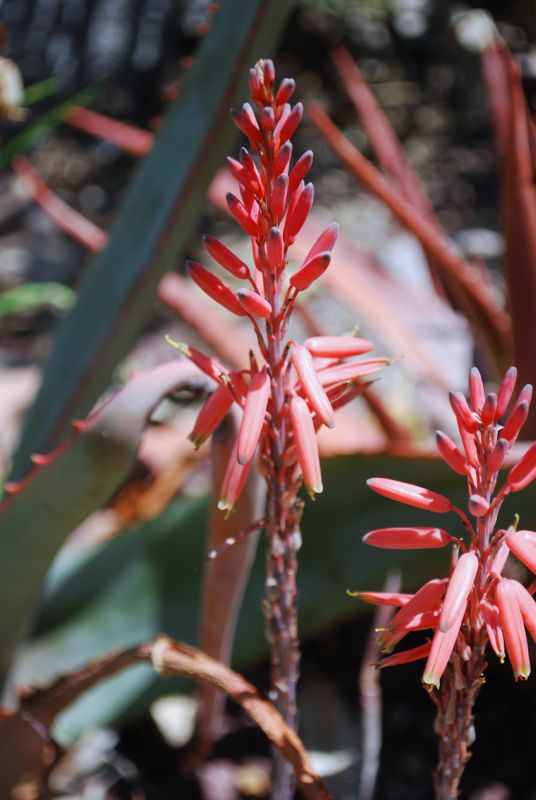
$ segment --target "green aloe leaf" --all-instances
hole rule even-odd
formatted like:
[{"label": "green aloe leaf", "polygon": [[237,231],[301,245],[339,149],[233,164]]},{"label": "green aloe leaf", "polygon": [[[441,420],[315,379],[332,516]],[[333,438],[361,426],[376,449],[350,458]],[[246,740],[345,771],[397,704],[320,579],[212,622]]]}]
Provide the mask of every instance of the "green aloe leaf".
[{"label": "green aloe leaf", "polygon": [[127,384],[71,434],[71,438],[43,463],[35,467],[17,487],[13,487],[0,505],[0,640],[2,644],[0,655],[0,678],[5,677],[16,645],[28,623],[29,616],[39,596],[46,573],[56,553],[67,537],[92,511],[101,507],[126,478],[134,462],[141,437],[150,413],[163,397],[180,388],[200,381],[200,373],[183,362],[175,361],[135,375]]},{"label": "green aloe leaf", "polygon": [[248,67],[272,50],[293,3],[286,0],[227,0],[217,14],[213,28],[202,44],[179,97],[171,107],[153,149],[144,160],[128,194],[105,251],[97,257],[75,307],[63,325],[46,369],[43,385],[27,421],[14,469],[15,477],[24,474],[31,451],[54,443],[64,434],[72,416],[84,416],[106,386],[117,363],[128,350],[153,309],[157,283],[164,272],[174,266],[178,255],[187,243],[197,219],[211,178],[224,159],[234,134],[229,118],[229,106],[240,101],[244,94]]},{"label": "green aloe leaf", "polygon": [[[205,500],[178,500],[159,518],[82,554],[65,550],[57,560],[51,573],[33,641],[29,642],[16,675],[18,683],[32,682],[85,663],[88,659],[118,647],[127,646],[163,632],[194,644],[198,641],[200,579],[208,505]],[[438,524],[438,517],[379,497],[365,486],[366,477],[381,475],[423,484],[464,506],[467,487],[440,461],[367,456],[331,459],[323,464],[325,493],[305,508],[298,580],[301,634],[303,639],[370,608],[360,601],[346,596],[346,589],[380,589],[388,570],[399,565],[406,587],[414,587],[425,578],[448,573],[450,550],[426,551],[387,551],[365,546],[360,539],[367,530],[391,525]],[[171,691],[170,683],[159,683],[149,669],[136,668],[93,690],[59,720],[58,731],[64,739],[91,725],[105,724],[138,713],[158,692]],[[264,582],[264,547],[260,548],[242,606],[235,641],[233,665],[240,670],[266,655],[261,607]],[[536,513],[528,491],[513,497],[501,518],[501,524],[508,524],[516,511],[529,528],[536,520]],[[444,515],[440,524],[461,535],[461,526],[454,515]]]}]

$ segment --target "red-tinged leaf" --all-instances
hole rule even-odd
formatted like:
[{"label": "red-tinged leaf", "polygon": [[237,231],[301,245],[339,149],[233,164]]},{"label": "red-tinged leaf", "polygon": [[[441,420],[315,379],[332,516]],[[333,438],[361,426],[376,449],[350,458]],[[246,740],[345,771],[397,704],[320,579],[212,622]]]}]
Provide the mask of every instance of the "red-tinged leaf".
[{"label": "red-tinged leaf", "polygon": [[12,161],[12,168],[33,199],[57,225],[91,252],[99,252],[105,248],[108,238],[108,234],[81,214],[74,210],[51,190],[47,186],[27,159],[23,156],[19,156]]},{"label": "red-tinged leaf", "polygon": [[[56,552],[69,534],[92,512],[104,504],[127,476],[133,465],[144,428],[151,412],[164,396],[184,387],[206,387],[206,380],[196,368],[188,363],[175,361],[135,375],[124,387],[75,428],[68,445],[58,447],[55,459],[43,459],[23,480],[19,491],[13,489],[0,505],[0,600],[3,611],[0,617],[0,634],[2,641],[0,672],[5,677],[15,645],[26,626],[33,606],[39,595],[45,574]],[[24,547],[20,546],[20,530],[24,530]],[[13,590],[13,575],[17,575],[17,590]]]},{"label": "red-tinged leaf", "polygon": [[508,352],[510,344],[510,320],[506,313],[502,311],[489,288],[477,275],[474,269],[459,255],[453,250],[445,236],[412,206],[354,146],[316,103],[310,103],[307,108],[310,118],[333,149],[356,178],[377,197],[388,206],[399,222],[418,238],[428,256],[434,259],[448,288],[459,305],[473,322],[497,365],[501,365],[504,352]]},{"label": "red-tinged leaf", "polygon": [[154,144],[154,134],[128,123],[122,122],[80,106],[70,106],[65,114],[64,119],[68,124],[96,137],[112,143],[124,151],[135,157],[142,157],[148,153]]},{"label": "red-tinged leaf", "polygon": [[[536,138],[533,124],[523,92],[520,71],[505,43],[497,42],[489,46],[482,55],[482,62],[495,128],[495,136],[501,185],[502,226],[506,244],[505,265],[513,332],[515,362],[523,382],[536,383],[534,355],[536,347],[536,331],[533,322],[533,310],[536,300],[536,203],[535,168]],[[527,426],[527,434],[532,438],[536,433],[536,409],[532,409]]]},{"label": "red-tinged leaf", "polygon": [[[200,632],[200,646],[209,655],[226,664],[230,662],[236,623],[246,583],[250,572],[258,541],[258,532],[252,532],[243,540],[236,543],[205,563],[203,574]],[[226,519],[218,508],[219,491],[239,428],[239,414],[235,413],[228,416],[213,438],[211,451],[212,485],[206,548],[207,552],[221,548],[226,541],[233,539],[262,517],[265,499],[265,484],[257,469],[251,472],[234,514]],[[225,696],[210,686],[203,684],[200,688],[200,709],[197,720],[198,733],[203,743],[209,744],[217,739],[222,733]]]},{"label": "red-tinged leaf", "polygon": [[[348,95],[360,120],[366,131],[371,145],[383,170],[395,180],[402,194],[422,216],[426,217],[436,228],[441,228],[430,200],[426,193],[419,177],[406,157],[400,142],[387,116],[382,109],[348,50],[342,45],[331,50],[330,55]],[[429,262],[431,276],[437,280],[437,271],[432,258]]]}]

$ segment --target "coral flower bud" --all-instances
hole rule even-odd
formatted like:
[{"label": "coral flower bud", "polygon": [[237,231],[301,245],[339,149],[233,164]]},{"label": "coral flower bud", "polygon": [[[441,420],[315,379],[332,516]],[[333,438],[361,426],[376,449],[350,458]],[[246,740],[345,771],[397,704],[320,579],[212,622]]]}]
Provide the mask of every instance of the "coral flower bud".
[{"label": "coral flower bud", "polygon": [[200,351],[184,343],[178,343],[174,341],[169,337],[166,337],[166,341],[176,348],[202,371],[214,380],[218,382],[222,382],[222,377],[228,374],[228,370],[219,363],[215,358],[207,356]]},{"label": "coral flower bud", "polygon": [[526,487],[536,476],[536,441],[528,449],[517,464],[512,467],[508,475],[507,482],[512,491],[518,491]]},{"label": "coral flower bud", "polygon": [[269,302],[259,294],[247,288],[238,290],[237,295],[241,304],[247,312],[249,314],[256,317],[269,318],[272,311],[272,308]]},{"label": "coral flower bud", "polygon": [[270,379],[265,369],[253,376],[246,398],[243,415],[238,436],[237,453],[237,462],[242,465],[246,464],[253,458],[263,427],[268,402],[270,395]]},{"label": "coral flower bud", "polygon": [[490,425],[495,418],[496,409],[497,397],[495,393],[491,393],[487,395],[480,413],[482,423],[486,426]]},{"label": "coral flower bud", "polygon": [[497,405],[495,415],[495,419],[498,420],[503,416],[511,399],[517,378],[517,370],[515,367],[511,367],[506,372],[497,396]]},{"label": "coral flower bud", "polygon": [[394,653],[381,659],[376,666],[382,668],[409,663],[425,658],[430,652],[432,644],[431,642],[427,642],[414,648]]},{"label": "coral flower bud", "polygon": [[520,402],[516,403],[501,432],[501,437],[507,440],[511,443],[515,441],[528,416],[530,401],[525,399]]},{"label": "coral flower bud", "polygon": [[278,224],[284,215],[286,206],[289,182],[289,178],[284,172],[275,180],[271,200],[271,208],[274,219]]},{"label": "coral flower bud", "polygon": [[222,243],[217,239],[204,233],[202,237],[205,249],[214,260],[237,278],[247,278],[249,274],[249,270],[246,264]]},{"label": "coral flower bud", "polygon": [[436,436],[436,444],[441,455],[448,465],[457,473],[461,475],[466,475],[466,466],[465,459],[452,440],[444,433],[440,431],[437,431]]},{"label": "coral flower bud", "polygon": [[229,192],[226,196],[227,205],[231,214],[236,221],[248,235],[256,237],[259,233],[258,224],[237,197],[230,193]]},{"label": "coral flower bud", "polygon": [[492,474],[499,471],[503,465],[509,450],[509,442],[505,439],[500,438],[497,442],[488,459],[488,468]]},{"label": "coral flower bud", "polygon": [[201,445],[214,431],[223,420],[229,411],[233,403],[233,397],[229,388],[226,384],[221,383],[209,397],[201,409],[193,429],[188,438],[193,442],[195,449],[198,449]]},{"label": "coral flower bud", "polygon": [[264,130],[268,131],[272,131],[275,126],[275,116],[273,108],[269,107],[264,107],[261,112],[261,126]]},{"label": "coral flower bud", "polygon": [[[497,548],[489,566],[490,572],[500,576],[507,560],[510,552],[509,548],[506,542],[503,540]],[[505,531],[498,531],[498,536],[504,535]]]},{"label": "coral flower bud", "polygon": [[384,478],[372,478],[367,481],[367,485],[372,489],[381,495],[402,503],[439,513],[444,513],[452,510],[452,505],[448,499],[444,496],[422,487],[415,485],[395,480]]},{"label": "coral flower bud", "polygon": [[468,597],[473,587],[479,564],[478,555],[472,551],[460,556],[450,578],[441,613],[439,624],[440,631],[446,633],[455,623],[459,616],[464,613]]},{"label": "coral flower bud", "polygon": [[477,517],[481,517],[485,515],[489,509],[489,503],[481,496],[477,494],[474,494],[469,497],[468,504],[470,512],[473,516]]},{"label": "coral flower bud", "polygon": [[253,180],[258,184],[260,189],[262,190],[262,180],[256,164],[253,158],[245,147],[241,147],[239,153],[239,160],[242,165],[247,171]]},{"label": "coral flower bud", "polygon": [[354,362],[344,363],[337,366],[321,369],[318,373],[318,379],[323,386],[327,386],[350,381],[354,381],[360,378],[371,375],[383,369],[391,363],[390,359],[380,358]]},{"label": "coral flower bud", "polygon": [[422,678],[423,683],[431,687],[435,686],[438,690],[440,686],[440,680],[447,665],[456,642],[463,619],[463,613],[458,616],[454,623],[446,633],[438,629],[433,638],[430,651]]},{"label": "coral flower bud", "polygon": [[499,612],[507,653],[513,669],[515,679],[527,679],[530,674],[530,664],[527,639],[517,593],[512,581],[502,579],[496,584],[495,596]]},{"label": "coral flower bud", "polygon": [[286,242],[291,242],[300,231],[311,209],[314,198],[314,189],[311,183],[302,190],[293,208],[288,210],[284,228],[284,237]]},{"label": "coral flower bud", "polygon": [[365,339],[352,336],[317,336],[306,339],[303,344],[314,357],[339,358],[345,358],[363,354],[375,348],[373,343]]},{"label": "coral flower bud", "polygon": [[250,93],[255,100],[262,103],[265,101],[264,89],[260,72],[256,67],[250,69],[249,74],[249,85]]},{"label": "coral flower bud", "polygon": [[308,150],[299,158],[289,175],[289,194],[295,192],[309,170],[313,162],[313,155],[312,151]]},{"label": "coral flower bud", "polygon": [[449,395],[450,404],[460,425],[464,427],[467,431],[472,433],[478,430],[479,424],[477,420],[473,416],[464,396],[461,392],[451,392]]},{"label": "coral flower bud", "polygon": [[474,411],[479,413],[485,401],[485,395],[484,388],[480,372],[475,366],[470,370],[469,387],[471,406]]},{"label": "coral flower bud", "polygon": [[227,161],[231,172],[235,178],[240,184],[254,195],[260,193],[260,186],[256,181],[244,167],[241,163],[230,157],[227,157]]},{"label": "coral flower bud", "polygon": [[479,459],[474,434],[468,432],[464,426],[458,422],[458,426],[463,447],[468,463],[477,469],[479,465]]},{"label": "coral flower bud", "polygon": [[402,527],[400,528],[391,528],[377,529],[369,532],[363,538],[363,542],[370,545],[386,549],[427,549],[445,547],[452,539],[448,532],[442,529],[425,527]]},{"label": "coral flower bud", "polygon": [[304,261],[305,264],[315,256],[326,251],[328,252],[332,251],[337,239],[339,228],[338,223],[331,223],[317,238],[308,253]]},{"label": "coral flower bud", "polygon": [[277,91],[275,99],[275,105],[283,105],[288,102],[294,93],[295,89],[295,83],[294,79],[290,78],[284,78],[281,82]]},{"label": "coral flower bud", "polygon": [[272,89],[275,81],[275,70],[273,62],[271,59],[266,59],[261,63],[263,64],[264,84],[267,89],[270,90]]},{"label": "coral flower bud", "polygon": [[518,604],[523,618],[524,624],[534,641],[536,641],[536,603],[534,599],[527,589],[520,583],[518,581],[512,580],[510,582],[516,592]]},{"label": "coral flower bud", "polygon": [[281,145],[292,137],[301,121],[303,114],[303,107],[302,103],[297,103],[286,117],[281,119],[274,132],[274,136],[279,145]]},{"label": "coral flower bud", "polygon": [[262,142],[262,137],[257,125],[253,123],[251,117],[243,110],[232,109],[231,113],[234,123],[238,129],[248,137],[253,146]]},{"label": "coral flower bud", "polygon": [[220,499],[218,503],[218,509],[225,512],[227,517],[232,512],[241,495],[247,480],[253,462],[252,458],[248,463],[243,465],[238,462],[237,457],[238,439],[233,448],[224,476],[220,493]]},{"label": "coral flower bud", "polygon": [[298,396],[294,396],[291,401],[290,408],[290,417],[296,445],[298,460],[302,472],[304,484],[311,497],[322,492],[323,488],[322,483],[320,463],[316,435],[310,412],[305,401]]},{"label": "coral flower bud", "polygon": [[224,282],[197,263],[189,260],[186,264],[186,268],[191,278],[204,292],[221,305],[233,313],[244,317],[246,314],[234,292]]},{"label": "coral flower bud", "polygon": [[536,533],[531,531],[509,531],[505,536],[505,540],[510,550],[534,573],[536,573]]},{"label": "coral flower bud", "polygon": [[280,149],[274,159],[273,168],[274,176],[277,177],[283,173],[287,173],[293,151],[292,143],[286,142]]},{"label": "coral flower bud", "polygon": [[480,607],[488,635],[491,646],[498,657],[503,661],[505,656],[504,637],[500,623],[500,618],[497,606],[491,603],[487,600],[480,601]]},{"label": "coral flower bud", "polygon": [[278,274],[284,266],[285,253],[284,248],[284,242],[283,237],[280,231],[277,227],[272,227],[269,231],[266,246],[266,257],[269,265],[273,272]]},{"label": "coral flower bud", "polygon": [[311,355],[307,349],[301,345],[295,344],[292,354],[292,361],[298,377],[299,383],[306,397],[322,422],[329,428],[335,427],[335,416],[329,400],[318,378]]},{"label": "coral flower bud", "polygon": [[289,282],[292,287],[299,291],[304,291],[326,271],[331,261],[331,255],[328,251],[317,255],[302,265],[291,277]]},{"label": "coral flower bud", "polygon": [[401,607],[405,605],[414,596],[410,594],[395,592],[355,592],[347,591],[348,596],[359,598],[366,602],[377,605]]}]

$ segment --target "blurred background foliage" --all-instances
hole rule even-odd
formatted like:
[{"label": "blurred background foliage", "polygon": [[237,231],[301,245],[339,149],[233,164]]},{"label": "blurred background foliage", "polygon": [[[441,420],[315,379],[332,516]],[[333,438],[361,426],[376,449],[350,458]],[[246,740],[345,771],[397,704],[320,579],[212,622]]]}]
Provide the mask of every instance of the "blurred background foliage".
[{"label": "blurred background foliage", "polygon": [[[47,451],[66,436],[72,417],[87,414],[109,384],[122,385],[132,369],[145,370],[173,358],[163,334],[208,347],[232,365],[247,335],[225,315],[213,313],[182,279],[185,256],[200,257],[199,233],[210,231],[247,256],[244,245],[220,208],[225,175],[213,180],[227,153],[235,150],[226,108],[244,96],[246,69],[260,54],[273,53],[279,74],[296,77],[299,99],[319,101],[357,149],[374,159],[374,140],[352,107],[330,58],[332,47],[345,44],[366,78],[421,180],[450,242],[475,270],[484,260],[498,309],[507,305],[498,175],[490,113],[477,50],[483,22],[460,3],[425,0],[267,2],[224,1],[220,10],[202,0],[3,0],[1,49],[20,69],[25,88],[24,119],[3,120],[0,156],[0,405],[6,425],[0,435],[1,480],[26,474],[32,450]],[[336,797],[354,797],[359,751],[354,681],[370,619],[355,619],[366,610],[344,590],[379,586],[390,568],[399,566],[408,589],[448,559],[447,554],[390,555],[363,547],[360,534],[373,527],[427,521],[425,515],[394,507],[365,490],[367,476],[385,475],[424,484],[454,498],[463,496],[463,484],[431,455],[432,432],[439,425],[450,433],[446,389],[464,389],[468,367],[475,361],[493,386],[496,369],[474,326],[451,298],[432,293],[426,260],[416,240],[395,221],[385,206],[356,183],[307,116],[296,140],[298,150],[314,149],[317,221],[337,218],[343,229],[336,274],[309,295],[293,336],[317,329],[339,333],[357,326],[389,356],[403,355],[377,387],[376,405],[359,400],[331,438],[322,439],[326,491],[304,516],[300,585],[301,626],[306,643],[303,667],[304,737],[309,746],[331,755],[341,729],[349,736],[331,779]],[[55,558],[37,607],[13,620],[9,604],[14,580],[10,559],[0,559],[0,613],[17,628],[27,626],[13,675],[19,685],[41,683],[100,654],[164,632],[193,643],[199,641],[201,586],[210,486],[208,447],[195,456],[186,440],[200,397],[189,391],[163,403],[152,418],[133,468],[129,466],[104,509],[98,503]],[[190,791],[175,768],[161,774],[140,751],[147,740],[159,758],[172,758],[146,710],[171,687],[140,666],[97,688],[59,719],[55,733],[63,744],[95,727],[114,726],[119,733],[102,758],[117,784],[141,784],[149,797],[167,797],[171,791]],[[504,798],[534,798],[534,689],[529,685],[512,690],[502,673],[490,672],[497,699],[475,754],[488,753],[488,768],[468,767],[469,791],[497,783]],[[386,743],[377,798],[429,798],[430,710],[418,697],[418,669],[409,666],[399,680],[386,675]],[[481,4],[519,59],[530,109],[534,103],[536,20],[529,2]],[[263,685],[262,551],[260,547],[240,614],[233,661]],[[141,164],[124,143],[67,122],[72,103],[143,130],[150,142]],[[518,511],[528,529],[536,523],[531,489],[508,506],[504,524]],[[44,186],[66,205],[52,208],[49,197],[16,168],[15,156],[26,156]],[[60,523],[37,516],[30,529],[11,524],[23,549],[41,531]],[[526,739],[507,735],[504,722],[513,703],[524,712]],[[58,548],[52,536],[37,558],[43,573]],[[67,469],[61,478],[67,504],[80,475]],[[120,757],[129,759],[134,777],[125,780],[117,764]],[[248,750],[230,720],[240,759]],[[76,230],[68,212],[80,213],[85,227]],[[411,739],[423,746],[418,758],[405,742]],[[256,742],[252,757],[265,758],[267,753]],[[167,270],[174,272],[170,283],[158,282]],[[330,745],[321,739],[323,726],[333,738]],[[502,752],[493,735],[500,723]],[[32,577],[28,604],[38,587]],[[73,767],[69,780],[82,780]]]}]

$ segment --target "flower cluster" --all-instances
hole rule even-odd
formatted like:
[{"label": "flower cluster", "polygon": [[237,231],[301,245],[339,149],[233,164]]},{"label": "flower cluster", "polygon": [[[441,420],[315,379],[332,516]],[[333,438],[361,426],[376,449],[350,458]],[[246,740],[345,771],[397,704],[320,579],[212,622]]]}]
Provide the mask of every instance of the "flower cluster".
[{"label": "flower cluster", "polygon": [[[499,472],[527,417],[533,387],[525,386],[518,395],[507,418],[501,423],[515,388],[516,370],[512,367],[506,374],[498,392],[486,395],[479,371],[473,368],[470,377],[470,402],[460,393],[451,393],[450,400],[461,438],[461,450],[445,433],[437,432],[437,446],[442,457],[453,470],[467,479],[469,516],[443,496],[419,486],[382,478],[371,479],[368,484],[376,492],[399,502],[438,513],[454,512],[460,517],[469,535],[468,543],[441,528],[423,527],[378,529],[365,534],[364,542],[379,547],[397,549],[436,548],[454,544],[450,578],[431,580],[414,594],[372,592],[356,594],[368,602],[391,605],[399,608],[381,633],[381,647],[386,654],[379,666],[405,663],[427,657],[423,678],[424,685],[439,688],[441,678],[449,662],[456,669],[460,661],[468,662],[476,649],[482,655],[488,643],[502,661],[508,655],[516,679],[525,679],[531,674],[526,631],[536,640],[536,603],[533,598],[536,580],[526,588],[521,582],[502,576],[508,556],[513,553],[531,573],[536,573],[536,531],[495,529],[498,514],[506,495],[524,488],[536,478],[536,443],[532,444],[518,462],[511,467],[502,488],[495,493]],[[413,630],[434,630],[432,640],[413,648],[392,654],[393,648]]]},{"label": "flower cluster", "polygon": [[228,211],[252,242],[252,268],[213,236],[202,236],[207,254],[224,270],[245,284],[236,291],[203,265],[189,260],[186,270],[197,286],[231,313],[250,320],[258,341],[258,352],[250,355],[250,369],[233,372],[186,344],[177,345],[185,355],[218,384],[202,409],[190,437],[197,447],[216,429],[234,402],[243,409],[242,423],[220,492],[220,509],[230,512],[240,496],[259,445],[266,473],[288,471],[281,484],[299,468],[306,488],[311,495],[323,491],[315,432],[321,426],[334,427],[334,411],[358,395],[365,387],[363,380],[385,366],[386,359],[347,360],[372,350],[371,342],[351,335],[312,337],[302,344],[286,340],[288,322],[298,295],[309,288],[328,268],[339,226],[330,224],[315,241],[300,267],[287,277],[288,252],[307,219],[313,203],[313,184],[304,182],[314,157],[308,150],[292,164],[293,147],[291,140],[303,116],[302,104],[289,105],[295,88],[293,79],[284,78],[276,89],[273,63],[268,60],[260,61],[250,72],[249,84],[253,103],[232,112],[235,124],[249,141],[250,149],[241,148],[238,159],[228,158],[229,169],[238,182],[238,194],[227,194]]}]

